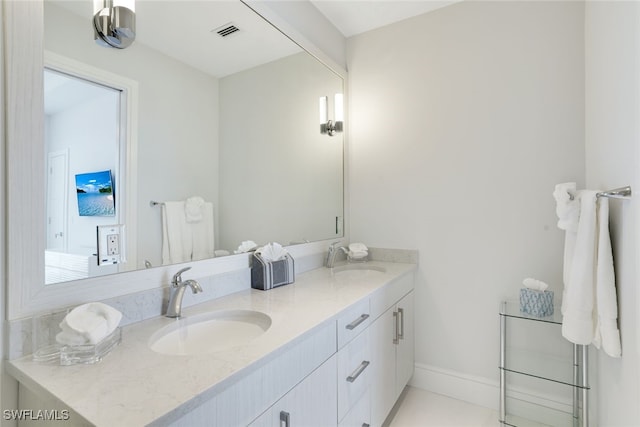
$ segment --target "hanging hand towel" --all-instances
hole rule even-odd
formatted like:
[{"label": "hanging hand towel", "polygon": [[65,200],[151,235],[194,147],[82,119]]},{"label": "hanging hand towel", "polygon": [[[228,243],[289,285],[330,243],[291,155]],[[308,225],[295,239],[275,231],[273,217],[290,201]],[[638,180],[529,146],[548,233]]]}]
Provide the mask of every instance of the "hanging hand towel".
[{"label": "hanging hand towel", "polygon": [[213,208],[213,204],[209,202],[204,202],[200,212],[202,212],[200,221],[188,224],[192,235],[191,260],[200,260],[214,257],[214,229]]},{"label": "hanging hand towel", "polygon": [[616,323],[617,313],[613,267],[610,240],[608,230],[608,200],[597,201],[597,191],[582,191],[580,195],[580,215],[574,249],[571,256],[569,280],[565,285],[563,305],[563,318],[562,333],[564,337],[575,344],[588,345],[593,343],[599,348],[602,342],[606,353],[614,357],[620,357],[620,338]]},{"label": "hanging hand towel", "polygon": [[203,220],[203,215],[205,207],[205,200],[201,197],[195,196],[186,199],[185,204],[185,217],[187,223],[197,223]]},{"label": "hanging hand towel", "polygon": [[190,261],[192,253],[192,234],[185,219],[185,203],[181,201],[174,202],[169,200],[161,206],[162,224],[162,261],[163,265],[173,264]]}]

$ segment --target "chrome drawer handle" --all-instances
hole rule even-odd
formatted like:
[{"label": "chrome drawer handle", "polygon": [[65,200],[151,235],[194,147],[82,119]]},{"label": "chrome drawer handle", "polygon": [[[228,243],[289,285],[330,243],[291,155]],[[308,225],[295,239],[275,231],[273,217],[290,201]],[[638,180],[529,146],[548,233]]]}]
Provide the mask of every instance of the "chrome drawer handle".
[{"label": "chrome drawer handle", "polygon": [[283,427],[289,427],[290,425],[290,415],[289,413],[285,411],[281,411],[280,414],[280,426]]},{"label": "chrome drawer handle", "polygon": [[363,314],[355,320],[349,324],[344,327],[348,330],[352,330],[354,329],[367,319],[369,318],[369,314]]},{"label": "chrome drawer handle", "polygon": [[362,427],[370,427],[370,424],[366,423],[364,423],[363,422]]},{"label": "chrome drawer handle", "polygon": [[394,329],[393,344],[398,344],[399,342],[399,327],[398,316],[398,312],[394,311],[393,313],[394,323]]},{"label": "chrome drawer handle", "polygon": [[398,339],[404,339],[404,312],[403,308],[398,308],[399,324],[399,326]]},{"label": "chrome drawer handle", "polygon": [[369,361],[363,361],[360,365],[351,375],[346,378],[346,381],[349,382],[353,383],[362,373],[367,367],[370,363]]}]

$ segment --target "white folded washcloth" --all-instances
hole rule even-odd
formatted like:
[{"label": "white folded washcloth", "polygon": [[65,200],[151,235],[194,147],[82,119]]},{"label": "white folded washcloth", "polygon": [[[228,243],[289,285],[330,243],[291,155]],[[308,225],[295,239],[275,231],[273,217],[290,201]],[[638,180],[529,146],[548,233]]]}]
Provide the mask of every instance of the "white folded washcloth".
[{"label": "white folded washcloth", "polygon": [[248,252],[257,248],[257,244],[253,241],[249,240],[250,241],[243,241],[234,252],[236,254]]},{"label": "white folded washcloth", "polygon": [[185,218],[187,223],[195,223],[200,222],[203,218],[203,207],[205,203],[204,199],[198,196],[194,196],[186,199],[185,204]]},{"label": "white folded washcloth", "polygon": [[362,259],[367,257],[368,255],[368,251],[355,251],[349,250],[348,253],[349,258],[354,259]]},{"label": "white folded washcloth", "polygon": [[350,252],[368,252],[368,250],[367,246],[362,243],[353,243],[349,244],[348,248]]},{"label": "white folded washcloth", "polygon": [[558,217],[558,221],[557,225],[560,229],[573,232],[577,232],[580,212],[580,203],[577,196],[576,183],[574,182],[569,182],[567,183],[557,184],[553,193],[553,195],[556,201],[556,213]]},{"label": "white folded washcloth", "polygon": [[96,302],[81,305],[75,308],[68,313],[60,324],[62,331],[55,337],[58,343],[69,345],[96,344],[114,331],[118,326],[122,318],[122,313],[114,308],[102,303]]},{"label": "white folded washcloth", "polygon": [[287,252],[280,244],[274,242],[266,245],[256,250],[256,253],[260,254],[264,261],[271,262],[278,261],[282,259],[286,256]]},{"label": "white folded washcloth", "polygon": [[544,291],[548,288],[548,284],[539,280],[531,278],[527,278],[523,280],[523,284],[526,288],[540,291]]}]

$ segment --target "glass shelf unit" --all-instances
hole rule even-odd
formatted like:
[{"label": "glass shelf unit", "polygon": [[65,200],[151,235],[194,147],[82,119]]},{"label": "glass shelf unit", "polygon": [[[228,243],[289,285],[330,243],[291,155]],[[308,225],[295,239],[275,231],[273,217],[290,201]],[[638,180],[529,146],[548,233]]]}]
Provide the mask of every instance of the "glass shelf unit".
[{"label": "glass shelf unit", "polygon": [[518,401],[518,404],[509,403],[510,398],[507,394],[507,375],[523,378],[528,378],[562,387],[569,391],[572,396],[572,413],[562,414],[565,421],[560,424],[576,427],[589,427],[589,415],[588,395],[590,387],[588,381],[588,346],[569,344],[572,348],[572,357],[568,358],[553,354],[510,346],[508,345],[507,322],[510,328],[522,328],[522,322],[539,328],[544,324],[546,329],[543,333],[561,334],[559,328],[562,324],[562,318],[560,310],[556,310],[553,316],[537,317],[521,313],[519,301],[504,301],[500,307],[500,405],[499,420],[501,425],[518,427],[552,425],[559,425],[553,423],[535,422],[522,417],[515,416],[511,411],[515,406],[529,405],[529,402]]}]

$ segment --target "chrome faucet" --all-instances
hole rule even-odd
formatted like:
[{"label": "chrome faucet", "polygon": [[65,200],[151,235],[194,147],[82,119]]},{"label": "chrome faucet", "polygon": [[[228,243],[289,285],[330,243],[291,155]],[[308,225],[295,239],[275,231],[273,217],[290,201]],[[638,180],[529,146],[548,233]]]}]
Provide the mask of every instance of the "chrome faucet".
[{"label": "chrome faucet", "polygon": [[329,268],[333,268],[335,263],[338,252],[339,249],[346,253],[349,252],[343,247],[337,247],[337,245],[341,242],[337,241],[330,244],[329,247],[328,252],[325,263],[325,267]]},{"label": "chrome faucet", "polygon": [[167,308],[166,317],[175,318],[179,318],[181,315],[182,302],[185,290],[187,286],[191,288],[193,295],[203,291],[197,280],[189,280],[183,281],[181,277],[182,273],[191,269],[191,267],[187,267],[178,271],[172,278],[172,286],[175,290],[172,294]]}]

